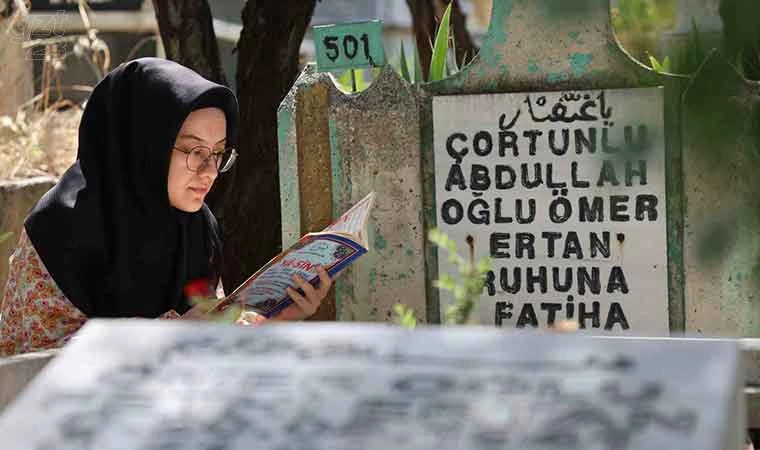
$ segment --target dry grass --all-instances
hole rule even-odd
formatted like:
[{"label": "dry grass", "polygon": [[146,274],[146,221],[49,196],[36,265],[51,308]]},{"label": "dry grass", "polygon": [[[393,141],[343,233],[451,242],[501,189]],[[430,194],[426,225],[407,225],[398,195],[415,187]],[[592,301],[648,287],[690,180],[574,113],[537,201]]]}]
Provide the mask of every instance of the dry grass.
[{"label": "dry grass", "polygon": [[0,180],[14,180],[46,175],[59,176],[75,161],[78,141],[78,127],[82,113],[81,107],[73,107],[63,111],[52,108],[39,112],[26,112],[22,109],[13,117],[0,115]]},{"label": "dry grass", "polygon": [[[86,34],[65,37],[65,39],[75,43],[73,52],[59,52],[58,44],[63,37],[53,36],[48,39],[31,39],[26,28],[18,28],[18,22],[28,13],[21,0],[13,17],[6,19],[0,18],[0,60],[12,69],[11,74],[0,79],[0,86],[5,95],[0,100],[0,180],[16,180],[45,175],[59,177],[76,159],[78,140],[78,128],[82,113],[81,107],[65,99],[65,91],[91,91],[93,87],[77,85],[61,86],[60,72],[65,69],[64,59],[71,57],[86,59],[101,77],[108,71],[110,63],[110,52],[106,44],[98,36],[97,31],[89,26],[89,9],[82,0],[79,5],[79,12],[88,29]],[[33,46],[44,45],[45,50],[39,94],[33,97],[33,86],[31,66],[27,53]]]}]

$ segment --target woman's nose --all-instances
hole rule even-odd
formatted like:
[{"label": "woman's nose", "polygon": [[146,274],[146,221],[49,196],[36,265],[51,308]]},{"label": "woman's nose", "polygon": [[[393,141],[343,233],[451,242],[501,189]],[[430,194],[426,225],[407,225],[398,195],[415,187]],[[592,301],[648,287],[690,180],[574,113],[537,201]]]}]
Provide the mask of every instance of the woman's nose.
[{"label": "woman's nose", "polygon": [[205,160],[203,164],[202,164],[198,173],[202,176],[209,177],[213,180],[218,176],[218,170],[212,158],[210,158]]}]

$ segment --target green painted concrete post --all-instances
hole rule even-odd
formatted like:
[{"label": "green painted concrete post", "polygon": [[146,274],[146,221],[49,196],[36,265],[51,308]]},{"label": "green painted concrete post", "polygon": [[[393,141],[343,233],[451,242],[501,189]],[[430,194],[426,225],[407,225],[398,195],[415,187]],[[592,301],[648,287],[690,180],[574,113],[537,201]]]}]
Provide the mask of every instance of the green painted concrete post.
[{"label": "green painted concrete post", "polygon": [[319,230],[371,191],[378,194],[369,225],[370,251],[336,280],[334,310],[317,317],[322,320],[392,321],[393,304],[402,302],[413,308],[423,318],[425,314],[425,265],[423,247],[422,195],[418,103],[416,91],[387,66],[368,89],[358,94],[347,94],[338,89],[328,74],[314,74],[313,67],[308,66],[279,109],[279,140],[281,199],[284,245],[289,245],[306,232]]}]

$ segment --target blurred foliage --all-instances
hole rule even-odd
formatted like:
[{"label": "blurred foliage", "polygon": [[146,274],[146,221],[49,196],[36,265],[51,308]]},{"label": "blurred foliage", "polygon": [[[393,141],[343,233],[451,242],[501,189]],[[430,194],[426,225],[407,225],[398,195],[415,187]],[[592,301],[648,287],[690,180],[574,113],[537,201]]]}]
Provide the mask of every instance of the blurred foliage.
[{"label": "blurred foliage", "polygon": [[707,47],[704,43],[705,39],[692,19],[692,27],[685,41],[679,46],[669,49],[673,56],[667,54],[661,62],[654,55],[649,55],[649,60],[651,68],[659,73],[691,75],[697,72],[708,55]]},{"label": "blurred foliage", "polygon": [[705,43],[705,40],[694,21],[692,19],[692,27],[684,47],[675,55],[676,61],[674,65],[674,72],[685,74],[695,74],[707,57],[709,51]]},{"label": "blurred foliage", "polygon": [[394,316],[394,320],[396,324],[406,328],[413,329],[417,326],[417,319],[415,315],[413,310],[407,306],[401,303],[396,303],[393,308]]},{"label": "blurred foliage", "polygon": [[619,0],[617,7],[612,9],[612,22],[616,32],[642,32],[646,33],[657,32],[663,29],[668,29],[673,27],[675,23],[676,13],[676,7],[675,0]]},{"label": "blurred foliage", "polygon": [[[697,27],[696,21],[692,17],[692,30],[680,51],[676,53],[673,49],[664,49],[662,44],[667,33],[674,28],[677,14],[677,0],[618,0],[618,6],[612,9],[612,21],[616,34],[622,45],[632,56],[650,66],[658,72],[689,74],[696,72],[714,46],[720,46],[720,42],[708,40]],[[760,0],[720,0],[720,14],[723,25],[722,53],[746,79],[760,80]]]},{"label": "blurred foliage", "polygon": [[412,84],[424,82],[425,79],[422,73],[422,69],[419,58],[419,54],[415,46],[412,47],[412,59],[411,64],[408,60],[403,42],[402,40],[400,48],[400,54],[399,61],[397,65],[397,70],[403,79]]},{"label": "blurred foliage", "polygon": [[619,0],[617,7],[612,9],[612,23],[617,36],[622,45],[632,56],[641,61],[647,61],[650,55],[663,58],[659,51],[661,39],[664,32],[673,28],[676,17],[676,0]]},{"label": "blurred foliage", "polygon": [[[449,292],[455,301],[446,309],[444,323],[446,325],[463,325],[472,323],[472,314],[483,291],[487,273],[492,269],[492,263],[490,257],[483,257],[476,262],[474,254],[474,246],[472,240],[468,240],[468,257],[464,257],[459,254],[455,241],[446,234],[437,229],[431,229],[427,239],[441,250],[448,252],[447,261],[456,267],[456,274],[444,273],[434,282],[434,286],[441,290]],[[394,320],[397,324],[409,328],[415,328],[417,321],[412,310],[403,304],[399,303],[394,306]],[[439,252],[439,258],[443,256]]]},{"label": "blurred foliage", "polygon": [[0,244],[8,240],[12,237],[14,233],[12,232],[6,232],[4,233],[0,233]]},{"label": "blurred foliage", "polygon": [[[336,80],[338,86],[346,92],[359,92],[364,90],[369,86],[370,82],[365,77],[365,72],[361,70],[350,69],[342,73]],[[351,79],[353,75],[354,80]]]},{"label": "blurred foliage", "polygon": [[[470,323],[472,313],[483,290],[487,274],[492,266],[490,258],[485,256],[476,262],[474,255],[474,248],[472,240],[468,238],[469,255],[468,259],[458,254],[456,242],[438,229],[431,229],[427,238],[435,245],[448,253],[447,261],[457,268],[459,281],[451,274],[445,273],[440,275],[439,279],[434,282],[434,286],[453,295],[454,303],[448,307],[445,313],[445,323],[451,325],[461,325]],[[439,252],[439,258],[443,256]]]},{"label": "blurred foliage", "polygon": [[738,69],[747,79],[760,80],[760,0],[721,0],[720,13],[724,26],[724,50],[727,58],[736,65]]}]

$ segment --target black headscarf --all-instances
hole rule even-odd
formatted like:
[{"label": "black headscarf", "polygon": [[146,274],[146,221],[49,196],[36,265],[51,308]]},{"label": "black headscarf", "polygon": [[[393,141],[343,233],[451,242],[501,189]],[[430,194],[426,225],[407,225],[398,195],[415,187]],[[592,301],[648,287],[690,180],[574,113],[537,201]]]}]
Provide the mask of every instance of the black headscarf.
[{"label": "black headscarf", "polygon": [[80,124],[77,160],[64,174],[58,183],[36,204],[25,223],[26,230],[43,263],[68,299],[89,317],[155,317],[171,309],[181,313],[190,308],[182,290],[188,281],[203,277],[213,283],[218,280],[221,242],[216,220],[206,205],[196,213],[182,212],[170,206],[167,189],[169,162],[176,137],[185,119],[194,109],[218,106],[226,115],[228,144],[233,144],[237,129],[238,105],[233,93],[226,87],[208,81],[193,71],[172,61],[156,58],[141,58],[121,65],[106,76],[95,88],[87,104]]}]

